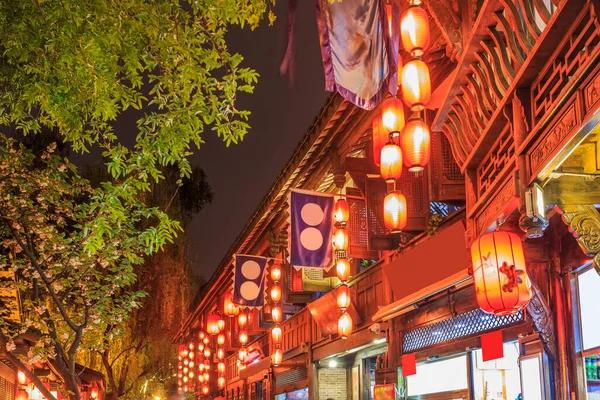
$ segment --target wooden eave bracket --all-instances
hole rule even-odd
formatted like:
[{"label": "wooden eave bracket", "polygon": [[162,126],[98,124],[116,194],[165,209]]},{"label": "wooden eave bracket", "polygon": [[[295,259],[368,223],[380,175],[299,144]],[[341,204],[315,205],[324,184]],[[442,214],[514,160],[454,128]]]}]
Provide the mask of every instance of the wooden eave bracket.
[{"label": "wooden eave bracket", "polygon": [[593,264],[596,270],[600,275],[600,214],[594,205],[566,205],[564,206],[555,206],[555,210],[562,215],[562,219],[568,226],[569,231],[573,234],[583,252],[589,256],[594,257]]}]

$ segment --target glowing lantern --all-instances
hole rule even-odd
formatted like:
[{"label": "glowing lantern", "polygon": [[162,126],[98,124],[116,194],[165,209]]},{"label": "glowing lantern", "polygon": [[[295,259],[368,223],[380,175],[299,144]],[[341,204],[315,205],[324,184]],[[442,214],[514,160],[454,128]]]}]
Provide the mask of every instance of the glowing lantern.
[{"label": "glowing lantern", "polygon": [[351,335],[353,327],[353,322],[351,317],[348,313],[344,312],[338,321],[338,334],[342,339],[346,339]]},{"label": "glowing lantern", "polygon": [[183,390],[186,394],[188,391],[189,390],[187,385],[186,384],[183,388]]},{"label": "glowing lantern", "polygon": [[471,249],[473,268],[473,274],[478,304],[484,312],[501,316],[513,314],[524,308],[528,303],[531,297],[531,284],[527,275],[523,249],[521,239],[517,234],[500,231],[496,231],[484,235],[473,242]]},{"label": "glowing lantern", "polygon": [[210,378],[210,374],[207,372],[206,371],[203,375],[203,378],[205,382],[208,382]]},{"label": "glowing lantern", "polygon": [[334,218],[336,222],[342,225],[345,225],[349,218],[349,206],[348,202],[344,199],[339,199],[336,203],[334,209]]},{"label": "glowing lantern", "polygon": [[203,344],[206,345],[208,345],[210,341],[210,338],[207,336],[205,336],[203,340]]},{"label": "glowing lantern", "polygon": [[23,389],[19,389],[17,393],[16,400],[28,400],[29,398],[28,393],[27,391]]},{"label": "glowing lantern", "polygon": [[189,358],[192,359],[194,358],[194,352],[189,352],[188,355]]},{"label": "glowing lantern", "polygon": [[282,336],[282,331],[280,327],[274,327],[271,332],[273,343],[277,344],[281,342]]},{"label": "glowing lantern", "polygon": [[372,123],[372,142],[373,156],[375,165],[379,167],[380,165],[381,150],[389,141],[389,135],[386,131],[383,125],[382,117],[376,117]]},{"label": "glowing lantern", "polygon": [[223,348],[219,348],[217,351],[217,358],[220,360],[224,359],[225,355],[225,352]]},{"label": "glowing lantern", "polygon": [[338,307],[344,311],[350,306],[351,299],[350,292],[350,288],[346,285],[342,285],[338,287],[337,292],[337,303]]},{"label": "glowing lantern", "polygon": [[244,362],[246,358],[247,354],[247,350],[246,349],[242,347],[239,351],[238,353],[238,357],[240,361]]},{"label": "glowing lantern", "polygon": [[18,371],[17,376],[18,380],[17,378],[19,384],[24,385],[27,383],[27,379],[25,373],[21,371]]},{"label": "glowing lantern", "polygon": [[203,372],[205,368],[205,365],[202,363],[200,363],[198,367],[199,372]]},{"label": "glowing lantern", "polygon": [[281,266],[277,264],[273,264],[270,269],[270,275],[272,280],[276,282],[280,280],[281,278]]},{"label": "glowing lantern", "polygon": [[183,377],[183,382],[186,383],[187,383],[189,379],[187,375]]},{"label": "glowing lantern", "polygon": [[183,369],[183,365],[182,362],[179,362],[178,365],[178,369],[182,370]]},{"label": "glowing lantern", "polygon": [[394,233],[399,232],[407,225],[407,205],[405,196],[395,190],[387,195],[384,200],[384,222],[387,228],[388,228]]},{"label": "glowing lantern", "polygon": [[182,378],[183,376],[182,372],[180,372],[177,374],[178,378]]},{"label": "glowing lantern", "polygon": [[203,374],[199,374],[198,376],[198,380],[201,384],[202,382],[203,384],[204,380]]},{"label": "glowing lantern", "polygon": [[333,247],[337,250],[346,250],[348,249],[349,241],[348,234],[347,230],[342,228],[338,228],[333,235]]},{"label": "glowing lantern", "polygon": [[395,97],[389,97],[382,103],[382,124],[386,132],[393,137],[398,136],[402,130],[405,124],[404,111],[404,107],[401,101]]},{"label": "glowing lantern", "polygon": [[238,323],[239,327],[243,327],[246,326],[248,319],[247,315],[245,312],[241,312],[238,316]]},{"label": "glowing lantern", "polygon": [[209,387],[206,385],[205,384],[202,388],[202,392],[205,396],[206,395],[209,393]]},{"label": "glowing lantern", "polygon": [[422,7],[412,6],[405,11],[401,17],[400,29],[402,45],[405,51],[409,52],[414,57],[420,57],[429,46],[430,42],[429,24],[427,12]]},{"label": "glowing lantern", "polygon": [[207,319],[207,332],[212,335],[217,335],[220,331],[218,323],[219,319],[219,316],[215,314],[210,314]]},{"label": "glowing lantern", "polygon": [[189,350],[192,351],[194,350],[194,345],[195,344],[191,343],[188,345]]},{"label": "glowing lantern", "polygon": [[177,392],[180,396],[183,392],[183,389],[180,387],[178,387]]},{"label": "glowing lantern", "polygon": [[210,360],[205,360],[204,363],[204,369],[209,370],[210,370]]},{"label": "glowing lantern", "polygon": [[234,303],[233,302],[233,294],[234,293],[230,292],[226,294],[224,301],[224,312],[227,316],[231,317],[236,316],[239,312],[239,307],[236,307]]},{"label": "glowing lantern", "polygon": [[270,297],[271,295],[271,299],[274,303],[278,303],[281,299],[282,295],[281,288],[279,285],[275,285],[271,288]]},{"label": "glowing lantern", "polygon": [[97,386],[93,386],[91,389],[90,396],[93,399],[97,399],[99,394],[99,391]]},{"label": "glowing lantern", "polygon": [[419,111],[424,109],[431,97],[431,86],[429,70],[426,64],[420,60],[412,60],[404,66],[402,73],[402,91],[404,100],[411,109],[413,111]]},{"label": "glowing lantern", "polygon": [[186,374],[189,372],[189,368],[188,367],[184,367],[183,369],[183,373]]},{"label": "glowing lantern", "polygon": [[188,359],[184,359],[183,362],[183,363],[186,367],[187,365],[188,367],[189,361]]},{"label": "glowing lantern", "polygon": [[415,118],[408,121],[402,133],[400,141],[403,152],[404,165],[409,168],[409,171],[414,172],[422,171],[425,165],[429,162],[430,156],[430,130],[423,120]]},{"label": "glowing lantern", "polygon": [[185,345],[181,344],[180,344],[178,348],[178,352],[179,356],[184,357],[186,357],[188,352]]},{"label": "glowing lantern", "polygon": [[193,363],[195,362],[191,361],[189,363],[189,368],[193,368],[195,364]]},{"label": "glowing lantern", "polygon": [[283,316],[281,307],[277,306],[276,306],[272,308],[271,315],[273,321],[277,323],[280,323],[282,320]]},{"label": "glowing lantern", "polygon": [[198,350],[199,352],[203,352],[203,351],[205,347],[205,346],[203,343],[198,345]]},{"label": "glowing lantern", "polygon": [[383,179],[387,182],[393,182],[401,177],[403,162],[402,155],[402,151],[400,147],[394,143],[388,143],[381,149],[380,166],[380,172]]},{"label": "glowing lantern", "polygon": [[222,374],[223,373],[225,372],[225,363],[223,362],[219,362],[217,368],[218,372]]},{"label": "glowing lantern", "polygon": [[241,330],[243,331],[240,331],[238,336],[240,344],[246,344],[248,341],[248,335],[246,331],[245,330]]},{"label": "glowing lantern", "polygon": [[205,358],[209,359],[211,355],[211,351],[210,347],[207,347],[205,348],[203,353]]},{"label": "glowing lantern", "polygon": [[272,356],[272,364],[275,366],[277,366],[281,364],[283,360],[283,354],[282,350],[278,348],[279,349],[276,349]]},{"label": "glowing lantern", "polygon": [[188,375],[190,379],[193,379],[194,377],[194,372],[192,371],[190,371]]},{"label": "glowing lantern", "polygon": [[198,337],[199,335],[199,339],[202,340],[206,337],[206,335],[204,331],[200,331]]},{"label": "glowing lantern", "polygon": [[350,273],[350,265],[348,259],[344,258],[341,258],[337,260],[336,267],[336,272],[338,279],[339,279],[343,282],[347,281],[349,279]]},{"label": "glowing lantern", "polygon": [[221,389],[225,387],[225,378],[222,376],[221,375],[218,379],[218,387]]},{"label": "glowing lantern", "polygon": [[219,330],[220,333],[225,327],[225,320],[221,318],[220,318],[217,323]]}]

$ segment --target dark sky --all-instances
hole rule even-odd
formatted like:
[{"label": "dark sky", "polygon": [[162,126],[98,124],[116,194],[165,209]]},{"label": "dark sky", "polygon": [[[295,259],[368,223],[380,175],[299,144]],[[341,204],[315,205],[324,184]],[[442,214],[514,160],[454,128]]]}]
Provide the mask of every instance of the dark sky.
[{"label": "dark sky", "polygon": [[237,51],[245,56],[244,65],[256,69],[260,75],[254,94],[241,98],[240,107],[251,111],[250,123],[251,129],[242,143],[227,148],[212,132],[204,135],[206,143],[192,158],[192,162],[204,169],[215,194],[213,202],[194,218],[187,230],[190,258],[196,272],[205,278],[209,277],[222,260],[235,239],[251,216],[289,158],[300,139],[307,130],[328,96],[324,89],[324,77],[316,22],[314,1],[297,1],[294,51],[296,63],[294,85],[290,88],[288,76],[279,76],[279,65],[284,51],[288,6],[288,0],[278,0],[275,11],[277,19],[272,27],[265,23],[255,31],[239,30],[231,31],[228,42],[232,51]]}]

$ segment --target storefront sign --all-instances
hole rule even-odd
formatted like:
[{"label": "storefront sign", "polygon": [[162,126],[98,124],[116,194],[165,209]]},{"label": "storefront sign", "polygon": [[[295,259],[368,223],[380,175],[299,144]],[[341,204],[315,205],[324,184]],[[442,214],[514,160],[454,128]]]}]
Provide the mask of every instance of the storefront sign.
[{"label": "storefront sign", "polygon": [[394,383],[388,383],[390,384],[378,385],[374,385],[374,400],[396,400],[396,387]]}]

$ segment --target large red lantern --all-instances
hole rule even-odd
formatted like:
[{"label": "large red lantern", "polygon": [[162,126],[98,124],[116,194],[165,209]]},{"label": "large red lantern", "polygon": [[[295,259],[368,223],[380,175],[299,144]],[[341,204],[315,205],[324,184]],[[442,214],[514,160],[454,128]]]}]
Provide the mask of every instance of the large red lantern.
[{"label": "large red lantern", "polygon": [[382,124],[386,132],[393,137],[398,136],[402,130],[405,124],[404,111],[404,107],[401,101],[395,97],[388,97],[382,104]]},{"label": "large red lantern", "polygon": [[374,119],[372,123],[372,145],[374,162],[377,167],[381,166],[380,165],[381,151],[384,146],[389,142],[389,134],[386,130],[383,125],[382,117],[380,116]]},{"label": "large red lantern", "polygon": [[431,86],[429,70],[426,63],[420,60],[415,59],[410,61],[403,67],[402,76],[402,87],[403,99],[412,111],[422,111],[431,98]]},{"label": "large red lantern", "polygon": [[24,372],[22,371],[18,371],[17,375],[17,379],[19,384],[24,385],[27,383],[27,378]]},{"label": "large red lantern", "polygon": [[333,246],[335,250],[347,250],[349,245],[349,239],[347,230],[343,228],[338,228],[334,233],[332,238]]},{"label": "large red lantern", "polygon": [[353,328],[353,322],[351,317],[348,313],[344,312],[338,321],[338,334],[342,339],[346,339],[351,335]]},{"label": "large red lantern", "polygon": [[350,290],[349,286],[345,285],[342,285],[337,288],[337,304],[339,308],[343,311],[344,311],[350,306],[351,300]]},{"label": "large red lantern", "polygon": [[271,311],[271,315],[273,322],[278,323],[282,322],[283,317],[282,310],[280,306],[274,306]]},{"label": "large red lantern", "polygon": [[422,119],[415,118],[408,121],[401,135],[401,147],[403,151],[403,157],[404,165],[412,172],[417,172],[422,171],[429,161],[430,157],[430,132],[429,128]]},{"label": "large red lantern", "polygon": [[350,265],[348,259],[344,258],[341,258],[337,260],[336,265],[336,272],[338,279],[339,279],[343,282],[347,281],[349,279],[350,275]]},{"label": "large red lantern", "polygon": [[339,199],[336,203],[334,209],[334,219],[337,223],[342,225],[342,226],[346,224],[349,218],[349,206],[348,202],[344,199]]},{"label": "large red lantern", "polygon": [[207,332],[212,335],[217,335],[220,331],[218,323],[220,318],[217,314],[212,313],[208,316],[207,321]]},{"label": "large red lantern", "polygon": [[28,393],[27,391],[23,389],[19,389],[17,392],[16,400],[28,400],[29,398]]},{"label": "large red lantern", "polygon": [[531,299],[531,284],[527,275],[526,266],[521,239],[517,234],[500,231],[495,231],[484,235],[472,243],[471,250],[473,269],[473,274],[478,304],[484,312],[501,316],[513,314],[524,308]]},{"label": "large red lantern", "polygon": [[403,161],[401,148],[394,143],[388,143],[381,149],[380,166],[380,172],[383,179],[387,182],[393,182],[399,179],[402,173]]},{"label": "large red lantern", "polygon": [[225,327],[225,320],[221,318],[220,317],[217,323],[217,327],[218,325],[219,332],[223,331],[223,330]]},{"label": "large red lantern", "polygon": [[430,42],[429,24],[427,12],[423,8],[416,6],[411,6],[402,14],[400,23],[401,39],[404,50],[410,53],[414,57],[420,57],[429,46]]},{"label": "large red lantern", "polygon": [[394,233],[399,232],[407,225],[407,208],[406,197],[398,191],[393,191],[386,196],[384,200],[384,223],[388,229],[389,229]]},{"label": "large red lantern", "polygon": [[226,316],[232,317],[238,315],[239,311],[239,307],[235,306],[233,302],[233,294],[234,293],[230,292],[225,296],[224,303],[224,312]]}]

